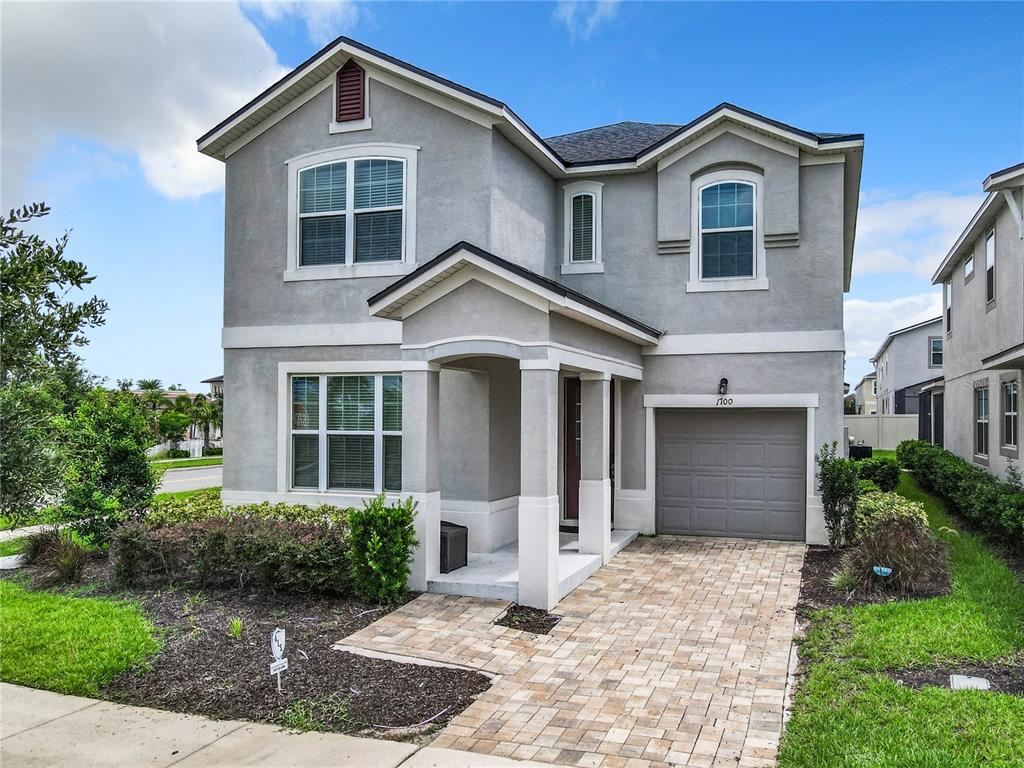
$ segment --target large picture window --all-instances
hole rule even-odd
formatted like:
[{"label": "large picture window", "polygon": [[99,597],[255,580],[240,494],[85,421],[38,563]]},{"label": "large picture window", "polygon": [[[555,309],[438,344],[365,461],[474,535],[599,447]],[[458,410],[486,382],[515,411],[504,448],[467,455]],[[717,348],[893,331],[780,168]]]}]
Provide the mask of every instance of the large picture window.
[{"label": "large picture window", "polygon": [[401,160],[381,158],[366,158],[326,164],[300,170],[298,177],[298,209],[299,225],[298,266],[313,266],[395,261],[401,261],[403,257],[405,163]]},{"label": "large picture window", "polygon": [[352,491],[365,492],[400,491],[402,480],[402,377],[397,374],[320,375],[296,375],[291,377],[291,488],[322,491]]},{"label": "large picture window", "polygon": [[987,387],[979,387],[974,390],[975,404],[975,455],[988,457],[989,423],[989,391]]},{"label": "large picture window", "polygon": [[701,279],[754,277],[754,185],[737,181],[728,181],[705,187],[701,191],[700,214],[701,262]]}]

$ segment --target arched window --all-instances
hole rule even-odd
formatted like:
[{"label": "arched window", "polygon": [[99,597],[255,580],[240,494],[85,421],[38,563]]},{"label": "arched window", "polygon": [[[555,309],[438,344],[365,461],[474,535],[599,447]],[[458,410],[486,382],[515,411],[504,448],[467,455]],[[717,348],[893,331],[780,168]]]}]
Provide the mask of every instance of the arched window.
[{"label": "arched window", "polygon": [[595,197],[592,193],[583,193],[572,196],[571,207],[572,218],[571,227],[571,240],[570,263],[593,262],[595,253],[595,221],[594,217]]},{"label": "arched window", "polygon": [[755,186],[746,182],[729,180],[703,187],[700,192],[700,209],[699,214],[701,279],[752,278],[755,274]]},{"label": "arched window", "polygon": [[582,181],[569,184],[564,187],[564,256],[561,271],[565,273],[603,272],[602,253],[602,184],[598,182]]}]

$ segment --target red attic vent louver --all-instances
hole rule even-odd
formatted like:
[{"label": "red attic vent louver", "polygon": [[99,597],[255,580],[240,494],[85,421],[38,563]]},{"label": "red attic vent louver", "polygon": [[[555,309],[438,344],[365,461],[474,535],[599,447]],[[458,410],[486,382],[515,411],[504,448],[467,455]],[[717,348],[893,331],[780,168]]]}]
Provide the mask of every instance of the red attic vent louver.
[{"label": "red attic vent louver", "polygon": [[338,72],[336,76],[336,122],[343,122],[361,120],[365,117],[364,110],[364,99],[365,75],[364,70],[351,58]]}]

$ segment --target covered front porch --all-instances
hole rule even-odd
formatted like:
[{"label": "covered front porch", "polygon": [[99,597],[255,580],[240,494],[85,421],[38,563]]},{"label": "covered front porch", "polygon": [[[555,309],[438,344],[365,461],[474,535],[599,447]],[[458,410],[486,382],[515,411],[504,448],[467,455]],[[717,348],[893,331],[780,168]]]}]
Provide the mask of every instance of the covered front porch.
[{"label": "covered front porch", "polygon": [[[640,344],[655,342],[658,333],[543,277],[464,244],[424,265],[370,300],[372,314],[403,322],[402,493],[418,501],[416,524],[419,546],[412,561],[410,587],[416,590],[513,600],[532,607],[550,609],[635,537],[636,532],[616,529],[613,520],[614,422],[613,391],[616,379],[638,380],[642,373]],[[446,574],[440,573],[440,522],[444,520],[468,527],[469,565]]]}]

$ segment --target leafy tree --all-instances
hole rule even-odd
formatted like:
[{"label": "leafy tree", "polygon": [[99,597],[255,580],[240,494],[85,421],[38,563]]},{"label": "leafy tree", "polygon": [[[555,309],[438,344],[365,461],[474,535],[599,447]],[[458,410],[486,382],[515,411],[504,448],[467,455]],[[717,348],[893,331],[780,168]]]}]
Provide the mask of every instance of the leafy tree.
[{"label": "leafy tree", "polygon": [[66,297],[74,291],[85,289],[94,280],[83,263],[65,258],[64,253],[69,240],[67,232],[52,244],[20,228],[24,223],[47,215],[50,210],[45,204],[35,203],[0,217],[0,385],[6,385],[13,380],[24,381],[71,356],[73,348],[87,344],[84,329],[103,325],[107,303],[95,296],[77,304]]},{"label": "leafy tree", "polygon": [[158,428],[160,436],[164,439],[170,441],[176,441],[181,440],[184,433],[191,423],[191,418],[189,414],[175,408],[162,411],[158,418]]},{"label": "leafy tree", "polygon": [[73,414],[58,419],[61,440],[66,447],[67,457],[64,473],[65,492],[60,510],[62,518],[75,522],[78,529],[98,544],[104,543],[111,529],[127,512],[147,506],[154,492],[156,480],[144,452],[152,442],[149,416],[134,395],[95,388],[79,405]]}]

